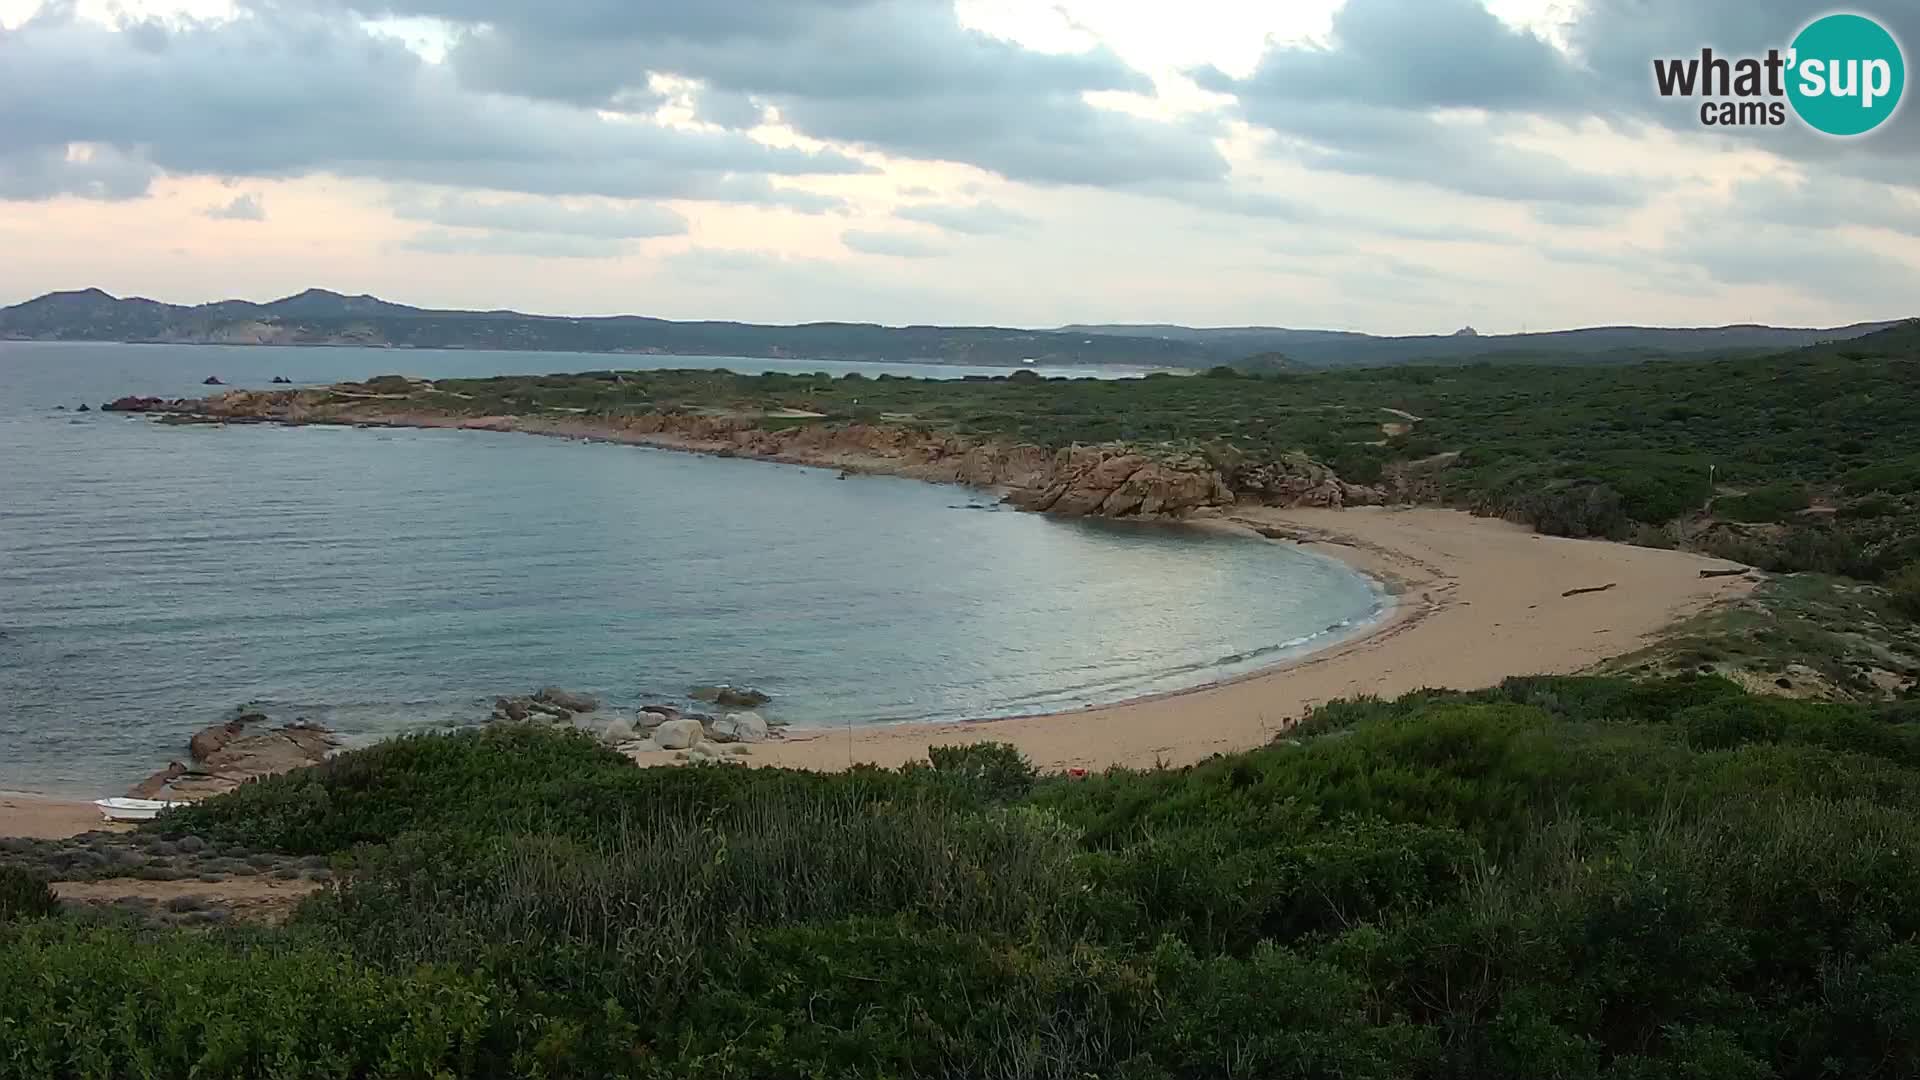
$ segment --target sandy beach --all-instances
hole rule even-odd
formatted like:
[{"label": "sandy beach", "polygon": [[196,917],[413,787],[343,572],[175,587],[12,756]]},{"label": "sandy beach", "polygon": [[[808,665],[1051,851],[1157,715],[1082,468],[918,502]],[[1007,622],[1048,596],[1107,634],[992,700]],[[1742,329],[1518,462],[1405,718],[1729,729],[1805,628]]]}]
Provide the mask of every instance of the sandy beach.
[{"label": "sandy beach", "polygon": [[128,826],[115,826],[104,821],[98,808],[87,802],[60,800],[26,793],[0,792],[0,837],[60,838],[95,829],[124,829]]},{"label": "sandy beach", "polygon": [[[1572,673],[1640,647],[1676,620],[1752,589],[1744,577],[1700,578],[1698,570],[1728,564],[1698,555],[1605,542],[1541,536],[1520,525],[1450,510],[1423,508],[1296,509],[1246,508],[1205,520],[1206,526],[1291,534],[1384,583],[1397,599],[1392,613],[1359,638],[1263,672],[1211,686],[1112,705],[1033,717],[792,732],[785,740],[752,747],[751,764],[831,770],[865,762],[889,767],[924,758],[930,746],[995,740],[1015,745],[1042,769],[1175,766],[1264,744],[1319,703],[1363,695],[1390,697],[1422,688],[1478,689],[1515,674]],[[98,812],[87,803],[0,794],[0,836],[62,836],[101,826]],[[636,754],[642,764],[668,764],[672,753]],[[1602,587],[1606,590],[1565,597],[1567,590]]]},{"label": "sandy beach", "polygon": [[[1317,549],[1385,582],[1397,595],[1397,609],[1370,634],[1271,670],[1213,686],[1121,704],[1042,716],[960,723],[902,725],[791,733],[785,741],[753,747],[753,763],[829,770],[865,762],[889,767],[925,757],[928,747],[982,741],[1010,742],[1043,769],[1175,766],[1264,744],[1319,703],[1363,695],[1389,697],[1424,688],[1472,689],[1495,684],[1509,675],[1573,673],[1642,646],[1670,623],[1753,588],[1743,577],[1700,578],[1699,569],[1726,567],[1724,560],[1608,542],[1546,537],[1509,522],[1431,508],[1287,509],[1253,508],[1221,516],[1216,525],[1298,532]],[[1563,597],[1568,589],[1603,587],[1605,591]],[[638,754],[643,762],[671,759],[671,754]]]}]

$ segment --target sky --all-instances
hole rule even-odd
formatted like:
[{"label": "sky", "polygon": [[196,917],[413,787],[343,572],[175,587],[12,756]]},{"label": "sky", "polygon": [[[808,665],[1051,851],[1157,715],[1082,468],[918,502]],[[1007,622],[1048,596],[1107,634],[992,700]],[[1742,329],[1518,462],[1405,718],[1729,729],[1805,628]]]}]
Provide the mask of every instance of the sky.
[{"label": "sky", "polygon": [[[1270,325],[1392,333],[1513,332],[1593,325],[1829,324],[1920,315],[1920,108],[1909,103],[1871,135],[1840,141],[1797,126],[1708,129],[1692,104],[1654,93],[1652,59],[1780,48],[1827,4],[1765,0],[539,0],[0,0],[0,304],[84,286],[178,303],[273,298],[314,286],[426,306],[715,319],[1048,326],[1092,322]],[[1876,0],[1863,7],[1920,56],[1920,4]]]}]

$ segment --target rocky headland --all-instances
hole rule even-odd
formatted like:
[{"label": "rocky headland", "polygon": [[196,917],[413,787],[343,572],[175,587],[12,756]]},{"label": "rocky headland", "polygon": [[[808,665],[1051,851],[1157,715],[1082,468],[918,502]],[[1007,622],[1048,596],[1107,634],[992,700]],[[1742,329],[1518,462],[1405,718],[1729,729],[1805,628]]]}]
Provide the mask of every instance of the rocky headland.
[{"label": "rocky headland", "polygon": [[1193,451],[1118,443],[1049,448],[1027,443],[931,431],[903,423],[835,422],[805,412],[675,409],[606,416],[547,410],[525,413],[475,413],[425,380],[388,376],[365,383],[344,383],[322,388],[263,390],[234,389],[201,399],[125,397],[102,406],[106,411],[156,415],[170,423],[262,423],[451,428],[591,439],[906,477],[999,490],[1013,507],[1061,515],[1115,518],[1185,516],[1199,510],[1237,506],[1334,507],[1377,505],[1397,499],[1393,484],[1377,486],[1350,483],[1304,453],[1221,464]]}]

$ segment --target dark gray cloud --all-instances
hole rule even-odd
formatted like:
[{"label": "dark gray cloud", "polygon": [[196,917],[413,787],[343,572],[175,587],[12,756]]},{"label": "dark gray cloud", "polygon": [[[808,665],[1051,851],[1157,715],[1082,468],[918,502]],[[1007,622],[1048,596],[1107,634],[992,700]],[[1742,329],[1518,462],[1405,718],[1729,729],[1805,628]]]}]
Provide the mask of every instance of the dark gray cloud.
[{"label": "dark gray cloud", "polygon": [[904,233],[853,229],[847,229],[841,233],[842,243],[850,250],[860,253],[903,258],[920,258],[933,257],[945,254],[945,249],[924,239]]},{"label": "dark gray cloud", "polygon": [[1821,179],[1795,184],[1777,179],[1757,179],[1737,183],[1730,196],[1729,216],[1743,220],[1796,227],[1827,229],[1848,226],[1884,229],[1920,238],[1920,194],[1880,184],[1850,179]]},{"label": "dark gray cloud", "polygon": [[1330,45],[1281,45],[1269,50],[1251,77],[1235,80],[1211,68],[1196,75],[1203,87],[1239,95],[1251,120],[1288,131],[1296,114],[1328,102],[1422,110],[1463,107],[1533,112],[1579,107],[1592,91],[1550,42],[1501,22],[1478,0],[1350,0],[1334,14]]},{"label": "dark gray cloud", "polygon": [[695,111],[698,119],[734,130],[752,129],[762,123],[765,116],[765,106],[748,94],[735,91],[718,90],[708,87],[701,90],[695,97]]},{"label": "dark gray cloud", "polygon": [[39,201],[70,194],[109,202],[144,197],[159,170],[140,157],[109,147],[92,148],[85,156],[71,156],[65,144],[29,145],[8,145],[4,133],[0,133],[0,200]]},{"label": "dark gray cloud", "polygon": [[402,246],[411,251],[432,254],[570,258],[612,258],[631,253],[628,244],[620,239],[583,236],[441,229],[428,229],[408,237]]},{"label": "dark gray cloud", "polygon": [[1247,78],[1235,79],[1213,68],[1194,73],[1202,87],[1235,95],[1244,118],[1283,136],[1288,152],[1310,167],[1423,184],[1486,198],[1615,206],[1643,201],[1647,185],[1585,170],[1550,156],[1504,144],[1499,123],[1448,123],[1436,114],[1449,109],[1474,109],[1496,114],[1578,114],[1595,99],[1591,83],[1550,42],[1501,22],[1478,0],[1349,0],[1334,16],[1329,44],[1275,45]]},{"label": "dark gray cloud", "polygon": [[895,209],[894,216],[903,220],[936,226],[951,232],[972,235],[986,235],[1010,232],[1035,225],[1034,219],[992,204],[983,202],[966,205],[940,204],[919,204]]},{"label": "dark gray cloud", "polygon": [[699,80],[709,93],[742,95],[777,109],[784,120],[813,137],[871,147],[889,154],[969,164],[1023,181],[1113,186],[1163,179],[1218,178],[1227,169],[1206,126],[1155,122],[1088,105],[1086,91],[1152,91],[1151,81],[1104,48],[1077,54],[1045,54],[963,27],[950,0],[704,0],[700,3],[611,3],[604,0],[555,0],[535,6],[514,0],[375,0],[370,14],[437,17],[464,30],[449,59],[467,85],[545,100],[609,105],[656,73]]},{"label": "dark gray cloud", "polygon": [[[732,132],[678,130],[554,102],[475,92],[462,86],[450,71],[342,16],[272,6],[226,22],[135,23],[124,33],[70,17],[45,15],[0,36],[0,182],[21,198],[64,192],[101,197],[137,196],[156,173],[278,177],[320,173],[553,195],[712,199],[780,205],[794,199],[769,181],[767,176],[852,173],[869,167],[838,153],[771,147]],[[94,162],[76,165],[63,157],[71,142],[111,148]]]},{"label": "dark gray cloud", "polygon": [[218,220],[259,221],[264,220],[266,215],[262,203],[256,195],[249,193],[242,193],[226,203],[210,207],[205,212],[206,216]]},{"label": "dark gray cloud", "polygon": [[[1652,123],[1711,142],[1738,142],[1762,147],[1815,169],[1920,187],[1920,112],[1905,108],[1890,127],[1862,140],[1829,140],[1798,125],[1714,131],[1699,124],[1697,103],[1661,99],[1654,91],[1653,59],[1694,55],[1708,45],[1723,55],[1757,55],[1782,46],[1817,12],[1802,0],[1587,0],[1565,26],[1570,53],[1492,16],[1480,0],[1348,0],[1335,15],[1327,45],[1282,44],[1269,49],[1252,75],[1237,80],[1211,68],[1194,73],[1201,86],[1235,95],[1246,119],[1281,135],[1287,152],[1311,167],[1432,185],[1470,195],[1564,206],[1541,212],[1543,220],[1573,220],[1583,208],[1632,207],[1658,187],[1650,181],[1592,172],[1549,155],[1518,149],[1498,138],[1510,119],[1538,116],[1572,122],[1594,118],[1630,133]],[[1920,5],[1905,3],[1873,13],[1912,49],[1920,39]],[[1485,126],[1444,123],[1438,114],[1450,109],[1480,110],[1489,120]]]},{"label": "dark gray cloud", "polygon": [[612,239],[640,239],[684,235],[688,230],[688,221],[674,209],[646,204],[604,204],[586,207],[571,207],[544,200],[522,199],[501,202],[460,195],[426,199],[396,200],[394,213],[401,218],[458,228]]},{"label": "dark gray cloud", "polygon": [[1738,286],[1762,285],[1783,288],[1809,298],[1843,305],[1847,310],[1877,312],[1880,317],[1900,317],[1911,313],[1915,295],[1920,295],[1920,268],[1837,238],[1830,230],[1757,225],[1747,221],[1734,228],[1718,223],[1704,224],[1670,239],[1665,253],[1670,260],[1700,267],[1719,283]]}]

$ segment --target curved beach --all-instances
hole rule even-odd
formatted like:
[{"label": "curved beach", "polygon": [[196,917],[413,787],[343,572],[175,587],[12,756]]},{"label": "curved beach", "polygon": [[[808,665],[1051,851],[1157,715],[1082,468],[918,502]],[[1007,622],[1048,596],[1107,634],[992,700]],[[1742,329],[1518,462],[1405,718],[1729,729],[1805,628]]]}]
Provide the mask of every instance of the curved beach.
[{"label": "curved beach", "polygon": [[[1030,717],[792,732],[785,740],[752,748],[756,764],[827,770],[863,763],[893,766],[924,758],[929,747],[994,740],[1015,745],[1042,770],[1179,765],[1263,744],[1324,702],[1360,696],[1390,697],[1425,688],[1475,689],[1514,675],[1573,673],[1641,647],[1672,623],[1753,588],[1744,577],[1700,578],[1699,569],[1725,567],[1723,559],[1608,542],[1543,536],[1514,523],[1453,510],[1422,508],[1279,509],[1251,507],[1212,520],[1218,526],[1291,533],[1383,582],[1398,598],[1393,612],[1360,637],[1244,678],[1126,703]],[[673,760],[668,752],[635,755],[645,765]],[[1604,587],[1604,591],[1565,596],[1566,590]]]},{"label": "curved beach", "polygon": [[[1202,521],[1210,526],[1293,536],[1381,581],[1397,598],[1393,611],[1361,636],[1261,672],[1221,683],[1114,705],[1016,718],[791,731],[786,739],[752,747],[752,764],[826,770],[861,764],[893,766],[925,758],[929,746],[995,741],[1013,744],[1043,770],[1179,765],[1268,742],[1318,704],[1365,695],[1389,697],[1424,688],[1475,689],[1517,674],[1573,673],[1639,648],[1675,621],[1751,590],[1745,577],[1700,578],[1698,570],[1726,563],[1689,553],[1540,535],[1514,523],[1432,508],[1242,509]],[[89,804],[10,794],[0,798],[0,835],[65,835],[98,826],[98,812]],[[671,764],[673,753],[635,754],[641,764]],[[1568,589],[1612,587],[1566,597]]]}]

